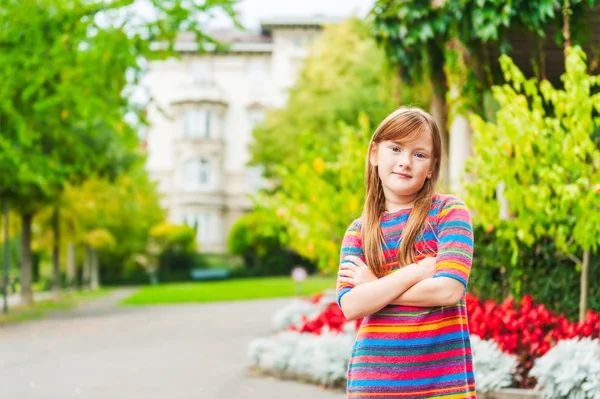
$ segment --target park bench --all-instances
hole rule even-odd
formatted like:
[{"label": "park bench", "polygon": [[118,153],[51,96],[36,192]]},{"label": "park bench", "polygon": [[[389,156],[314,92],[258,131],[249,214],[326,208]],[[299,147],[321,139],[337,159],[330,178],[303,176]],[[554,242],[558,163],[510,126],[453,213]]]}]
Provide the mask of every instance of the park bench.
[{"label": "park bench", "polygon": [[225,279],[229,277],[229,271],[226,269],[212,268],[208,269],[202,268],[195,268],[191,270],[190,275],[193,280],[197,281],[208,280]]}]

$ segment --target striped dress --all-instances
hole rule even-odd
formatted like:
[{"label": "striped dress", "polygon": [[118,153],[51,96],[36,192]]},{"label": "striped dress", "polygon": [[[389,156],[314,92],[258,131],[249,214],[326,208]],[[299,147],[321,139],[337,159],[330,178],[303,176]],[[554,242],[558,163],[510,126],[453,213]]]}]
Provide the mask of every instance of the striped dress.
[{"label": "striped dress", "polygon": [[[418,307],[388,305],[379,311],[364,318],[358,333],[349,362],[347,389],[348,398],[436,398],[453,399],[476,398],[465,298],[464,294],[462,299],[454,306]],[[415,246],[416,261],[428,256],[438,256],[434,277],[451,277],[465,284],[465,294],[472,259],[473,241],[471,221],[469,212],[463,201],[454,196],[436,194],[422,235],[418,237]],[[384,252],[388,274],[398,269],[397,254],[398,243],[411,211],[409,208],[382,215],[381,226],[387,247]],[[348,228],[342,244],[341,257],[353,255],[365,260],[362,249],[361,232],[362,219],[357,219]],[[338,306],[342,296],[352,289],[351,285],[338,282],[337,291]]]}]

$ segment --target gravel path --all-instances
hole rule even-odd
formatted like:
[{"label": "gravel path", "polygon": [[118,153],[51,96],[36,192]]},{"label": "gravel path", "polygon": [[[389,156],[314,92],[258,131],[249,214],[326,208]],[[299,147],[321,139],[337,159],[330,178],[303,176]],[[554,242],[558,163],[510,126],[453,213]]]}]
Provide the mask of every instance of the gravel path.
[{"label": "gravel path", "polygon": [[295,399],[343,399],[346,395],[340,391],[324,390],[311,385],[254,376],[247,370],[246,351],[249,343],[253,338],[269,334],[271,315],[291,300],[280,299],[200,304],[118,308],[113,305],[130,294],[132,290],[120,290],[75,310],[53,313],[48,319],[0,327],[0,399],[62,399],[75,398],[108,399],[134,398],[147,399],[267,399],[272,398]]}]

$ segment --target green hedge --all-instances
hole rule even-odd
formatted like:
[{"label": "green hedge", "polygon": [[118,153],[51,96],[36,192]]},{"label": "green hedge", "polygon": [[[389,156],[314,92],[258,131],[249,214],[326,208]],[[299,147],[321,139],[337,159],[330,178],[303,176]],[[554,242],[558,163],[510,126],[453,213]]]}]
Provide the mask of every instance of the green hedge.
[{"label": "green hedge", "polygon": [[[516,266],[512,266],[510,261],[512,250],[507,242],[497,237],[495,232],[488,232],[481,226],[475,226],[474,234],[475,240],[474,256],[469,285],[469,291],[481,298],[501,301],[509,295],[519,299],[525,295],[531,295],[536,303],[542,303],[548,308],[564,314],[571,319],[576,319],[579,307],[580,281],[580,273],[572,261],[564,257],[558,255],[552,239],[547,237],[531,248],[523,246],[519,249],[519,258]],[[600,259],[596,253],[591,259],[588,294],[588,309],[600,310],[600,288],[597,283],[600,279]]]}]

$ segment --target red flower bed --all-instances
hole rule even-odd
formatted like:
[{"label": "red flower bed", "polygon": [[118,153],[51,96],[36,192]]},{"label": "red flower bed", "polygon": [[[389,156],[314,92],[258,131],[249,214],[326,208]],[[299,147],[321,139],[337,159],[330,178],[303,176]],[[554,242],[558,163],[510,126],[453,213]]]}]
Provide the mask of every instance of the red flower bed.
[{"label": "red flower bed", "polygon": [[[519,361],[519,366],[517,372],[517,378],[522,388],[530,388],[535,385],[535,381],[527,376],[533,364],[534,360],[543,355],[560,340],[582,337],[600,338],[600,313],[589,310],[583,323],[574,323],[567,320],[564,316],[555,314],[546,309],[544,305],[534,305],[531,296],[524,296],[517,307],[512,298],[508,298],[500,304],[490,301],[482,301],[468,293],[466,299],[470,333],[487,340],[493,339],[502,351],[515,355]],[[298,326],[291,326],[288,330],[320,335],[325,327],[334,332],[339,333],[344,331],[344,326],[348,323],[352,323],[354,328],[358,329],[363,319],[348,322],[336,303],[332,302],[318,316],[311,320],[305,317]],[[321,300],[322,296],[318,294],[308,299],[313,303],[317,304]]]},{"label": "red flower bed", "polygon": [[290,326],[287,331],[295,331],[303,333],[310,333],[320,335],[322,332],[324,327],[327,327],[331,332],[340,333],[344,331],[344,326],[348,323],[355,323],[355,327],[357,330],[360,325],[361,319],[354,322],[347,320],[341,310],[335,302],[333,302],[328,305],[326,309],[320,313],[317,317],[311,320],[304,316],[300,325],[296,326]]},{"label": "red flower bed", "polygon": [[508,297],[501,305],[491,301],[482,301],[467,293],[466,301],[469,321],[470,333],[487,340],[493,339],[502,351],[516,355],[519,360],[518,378],[521,388],[531,388],[535,382],[527,376],[535,359],[543,355],[560,340],[570,339],[577,337],[600,337],[600,314],[589,310],[583,323],[571,323],[563,316],[554,314],[546,309],[544,305],[534,305],[531,296],[524,296],[517,308],[513,299]]}]

